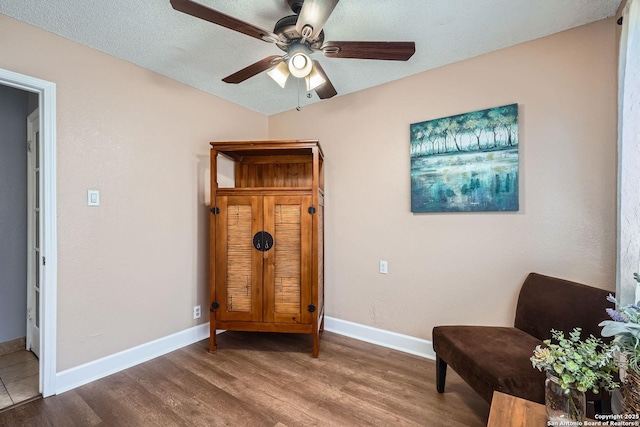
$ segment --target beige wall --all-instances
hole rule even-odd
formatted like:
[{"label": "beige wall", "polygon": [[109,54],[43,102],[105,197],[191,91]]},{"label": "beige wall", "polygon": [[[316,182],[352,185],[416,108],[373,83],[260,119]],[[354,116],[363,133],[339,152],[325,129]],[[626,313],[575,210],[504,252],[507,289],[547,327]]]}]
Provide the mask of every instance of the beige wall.
[{"label": "beige wall", "polygon": [[[0,15],[0,67],[57,83],[58,275],[58,372],[193,326],[192,307],[201,303],[203,310],[202,323],[208,320],[207,248],[208,216],[204,201],[204,184],[208,171],[208,142],[212,140],[264,138],[268,135],[266,117],[136,66]],[[101,207],[87,207],[87,189],[100,189]]]},{"label": "beige wall", "polygon": [[[432,326],[443,324],[512,325],[517,292],[525,276],[532,271],[582,282],[611,290],[615,289],[616,181],[616,20],[608,19],[562,33],[450,65],[378,87],[269,117],[269,138],[318,138],[324,148],[326,163],[326,311],[331,316],[430,340]],[[520,211],[515,213],[472,213],[416,214],[410,213],[409,146],[409,124],[515,102],[519,103],[520,145]],[[378,274],[378,260],[388,260],[388,275]]]},{"label": "beige wall", "polygon": [[[614,289],[615,255],[616,115],[616,30],[613,18],[381,86],[268,118],[117,59],[0,15],[0,39],[11,43],[0,43],[0,67],[57,83],[58,142],[58,372],[193,326],[191,306],[202,304],[206,322],[207,215],[204,192],[210,140],[278,138],[320,138],[326,157],[326,255],[327,315],[428,339],[433,325],[448,323],[510,324],[519,285],[530,270]],[[510,103],[520,104],[520,137],[521,209],[518,213],[411,214],[409,198],[409,123]],[[86,190],[101,190],[101,207],[86,207]],[[379,259],[389,260],[389,275],[377,274]]]}]

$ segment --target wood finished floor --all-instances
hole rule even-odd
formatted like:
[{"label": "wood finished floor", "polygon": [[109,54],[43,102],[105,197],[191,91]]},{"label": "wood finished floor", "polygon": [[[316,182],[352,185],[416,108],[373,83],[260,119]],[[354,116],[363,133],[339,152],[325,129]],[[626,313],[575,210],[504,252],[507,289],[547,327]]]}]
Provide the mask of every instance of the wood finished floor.
[{"label": "wood finished floor", "polygon": [[310,354],[312,344],[311,337],[305,335],[228,332],[218,336],[218,353],[208,354],[208,341],[202,341],[118,373],[59,395],[37,400],[0,412],[0,426],[272,426],[282,427],[305,426],[486,426],[490,406],[452,371],[448,372],[446,393],[438,394],[435,387],[435,362],[327,332],[323,332],[319,358],[313,359]]}]

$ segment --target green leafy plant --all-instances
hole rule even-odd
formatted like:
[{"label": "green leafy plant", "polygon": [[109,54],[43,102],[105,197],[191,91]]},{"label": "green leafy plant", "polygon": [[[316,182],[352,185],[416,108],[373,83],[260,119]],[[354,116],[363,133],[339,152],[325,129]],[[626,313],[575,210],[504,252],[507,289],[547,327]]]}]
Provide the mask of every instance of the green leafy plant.
[{"label": "green leafy plant", "polygon": [[[606,299],[616,304],[617,309],[606,309],[612,320],[603,321],[598,325],[603,327],[601,334],[604,337],[615,337],[614,342],[619,347],[620,351],[626,358],[626,366],[640,375],[640,307],[636,304],[620,306],[615,298],[611,294]],[[634,273],[634,279],[640,283],[640,277],[638,273]]]},{"label": "green leafy plant", "polygon": [[591,335],[585,340],[581,340],[581,328],[574,328],[567,339],[563,331],[551,330],[552,339],[543,341],[544,346],[537,345],[530,359],[534,368],[546,372],[550,375],[557,378],[559,384],[567,395],[572,387],[583,392],[590,390],[597,394],[602,387],[609,391],[620,386],[614,380],[612,373],[617,372],[617,365],[615,355],[617,347],[613,344],[605,344],[602,340]]}]

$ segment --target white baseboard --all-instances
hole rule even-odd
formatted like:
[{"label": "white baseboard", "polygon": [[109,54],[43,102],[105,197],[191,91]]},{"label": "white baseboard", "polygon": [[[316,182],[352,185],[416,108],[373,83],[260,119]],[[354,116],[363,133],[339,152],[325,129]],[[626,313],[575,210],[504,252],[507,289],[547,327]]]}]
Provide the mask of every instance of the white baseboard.
[{"label": "white baseboard", "polygon": [[[209,337],[209,323],[205,323],[173,334],[114,354],[61,372],[56,374],[56,394],[62,393],[152,359],[194,343]],[[325,330],[359,340],[430,359],[435,359],[435,352],[430,341],[326,316],[324,324]],[[225,332],[220,330],[216,333]]]},{"label": "white baseboard", "polygon": [[119,352],[85,364],[60,372],[56,374],[56,395],[139,364],[209,337],[209,323],[204,323],[159,339]]},{"label": "white baseboard", "polygon": [[397,333],[331,317],[325,316],[324,326],[327,331],[350,337],[356,339],[378,345],[426,358],[435,360],[436,356],[431,341]]}]

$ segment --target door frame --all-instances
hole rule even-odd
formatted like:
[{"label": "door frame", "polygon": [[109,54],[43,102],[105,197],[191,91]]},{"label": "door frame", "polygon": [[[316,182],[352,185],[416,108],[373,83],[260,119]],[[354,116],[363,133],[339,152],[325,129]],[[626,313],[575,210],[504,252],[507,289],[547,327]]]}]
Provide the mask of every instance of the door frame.
[{"label": "door frame", "polygon": [[42,285],[40,311],[40,332],[39,389],[44,398],[56,394],[57,287],[57,218],[56,211],[57,207],[56,178],[56,87],[54,83],[0,68],[0,84],[38,94],[40,115],[39,119],[41,142],[41,171],[43,182],[41,208],[42,223],[41,238],[41,253],[46,262],[42,269]]}]

